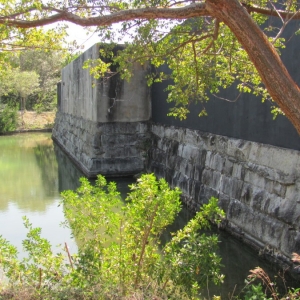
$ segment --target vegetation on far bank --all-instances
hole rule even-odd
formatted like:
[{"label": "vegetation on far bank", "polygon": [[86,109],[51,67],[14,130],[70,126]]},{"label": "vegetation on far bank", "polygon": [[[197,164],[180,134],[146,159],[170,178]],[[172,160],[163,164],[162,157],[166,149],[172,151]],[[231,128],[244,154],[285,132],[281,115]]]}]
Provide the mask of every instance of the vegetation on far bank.
[{"label": "vegetation on far bank", "polygon": [[8,106],[0,112],[0,133],[19,132],[34,130],[40,130],[49,129],[53,128],[55,119],[56,111],[52,111],[42,112],[39,113],[35,111],[26,111],[22,112]]},{"label": "vegetation on far bank", "polygon": [[22,131],[51,128],[54,124],[55,112],[57,104],[57,83],[61,78],[60,72],[62,68],[78,55],[69,53],[65,50],[54,50],[28,49],[25,51],[15,51],[5,54],[5,63],[0,68],[0,133],[16,131]]},{"label": "vegetation on far bank", "polygon": [[53,127],[54,125],[56,110],[53,111],[41,112],[40,113],[35,111],[25,111],[23,114],[20,110],[18,113],[18,125],[16,130],[18,131],[27,130],[31,130],[48,129]]}]

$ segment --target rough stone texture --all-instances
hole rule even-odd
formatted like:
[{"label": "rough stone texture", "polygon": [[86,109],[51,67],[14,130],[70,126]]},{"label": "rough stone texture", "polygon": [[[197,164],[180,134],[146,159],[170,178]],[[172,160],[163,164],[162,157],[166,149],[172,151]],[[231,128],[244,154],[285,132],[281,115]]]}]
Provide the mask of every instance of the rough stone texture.
[{"label": "rough stone texture", "polygon": [[288,262],[292,252],[300,252],[299,238],[300,234],[300,151],[280,148],[264,144],[236,139],[189,129],[152,124],[152,132],[153,136],[151,149],[149,150],[148,171],[153,172],[160,177],[165,177],[172,186],[179,186],[183,192],[183,199],[190,208],[196,211],[213,196],[218,197],[220,206],[224,209],[227,215],[226,226],[237,235],[254,246],[260,248],[262,253],[266,252],[269,254],[271,249],[274,256],[283,261]]},{"label": "rough stone texture", "polygon": [[85,174],[89,177],[93,177],[100,173],[107,176],[126,175],[132,175],[141,172],[145,167],[146,150],[149,143],[149,124],[141,122],[133,122],[105,123],[95,122],[76,117],[72,115],[58,112],[56,117],[55,126],[53,130],[53,139],[62,147]]}]

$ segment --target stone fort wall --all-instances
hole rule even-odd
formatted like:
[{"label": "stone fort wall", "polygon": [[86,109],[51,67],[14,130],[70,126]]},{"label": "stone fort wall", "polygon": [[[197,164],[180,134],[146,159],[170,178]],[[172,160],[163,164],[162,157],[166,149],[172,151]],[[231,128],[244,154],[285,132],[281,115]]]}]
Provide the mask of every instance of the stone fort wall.
[{"label": "stone fort wall", "polygon": [[[179,186],[183,192],[182,199],[192,210],[196,210],[212,196],[218,197],[220,206],[226,211],[227,219],[224,224],[225,228],[256,248],[262,253],[288,265],[292,252],[300,252],[300,137],[287,119],[282,115],[273,121],[269,105],[260,103],[258,99],[246,96],[233,103],[212,99],[207,104],[208,117],[198,119],[197,106],[191,107],[191,114],[186,121],[182,122],[166,117],[169,107],[166,103],[165,83],[153,86],[151,90],[146,85],[145,76],[149,70],[148,66],[135,66],[135,73],[132,82],[94,80],[82,66],[84,60],[97,57],[99,46],[95,45],[62,71],[62,80],[59,91],[59,106],[53,134],[54,139],[65,151],[87,176],[92,177],[100,173],[108,176],[131,175],[144,171],[153,172],[159,177],[164,177],[173,186]],[[295,72],[296,61],[289,65],[291,73],[299,84],[299,72]],[[293,47],[287,47],[293,51],[282,55],[295,59],[293,52],[300,41],[298,37]],[[222,95],[227,98],[234,98],[234,91],[228,90]]]}]

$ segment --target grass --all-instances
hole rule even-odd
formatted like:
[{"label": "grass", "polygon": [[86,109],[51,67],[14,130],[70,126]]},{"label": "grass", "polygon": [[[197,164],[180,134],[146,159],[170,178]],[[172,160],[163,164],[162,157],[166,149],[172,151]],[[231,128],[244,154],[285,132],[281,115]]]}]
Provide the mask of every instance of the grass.
[{"label": "grass", "polygon": [[26,111],[22,114],[21,110],[18,113],[18,124],[17,131],[37,130],[44,129],[52,128],[54,124],[55,117],[56,111],[38,113],[34,111]]}]

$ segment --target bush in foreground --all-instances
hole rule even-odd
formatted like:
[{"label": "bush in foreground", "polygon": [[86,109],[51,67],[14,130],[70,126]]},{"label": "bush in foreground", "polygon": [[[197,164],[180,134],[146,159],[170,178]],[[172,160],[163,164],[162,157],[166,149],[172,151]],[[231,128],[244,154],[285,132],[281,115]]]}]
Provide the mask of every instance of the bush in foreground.
[{"label": "bush in foreground", "polygon": [[225,214],[217,207],[217,199],[212,198],[183,229],[173,234],[173,238],[165,246],[160,246],[160,236],[167,226],[172,224],[181,207],[179,188],[171,189],[164,179],[157,180],[152,173],[141,177],[136,184],[131,185],[129,194],[124,205],[113,182],[107,183],[104,177],[99,176],[94,187],[87,179],[81,178],[81,186],[75,191],[67,191],[62,194],[66,220],[65,225],[71,228],[79,246],[78,254],[71,256],[66,247],[64,253],[52,253],[50,242],[41,237],[41,228],[33,228],[28,219],[24,217],[24,224],[28,230],[27,239],[22,242],[28,257],[20,261],[17,257],[17,249],[0,236],[0,266],[4,271],[8,281],[1,293],[2,298],[43,299],[154,299],[192,299],[199,296],[199,289],[209,282],[220,283],[224,279],[220,272],[220,259],[215,253],[218,242],[217,237],[199,233],[199,229],[208,229],[211,221],[218,223]]}]

